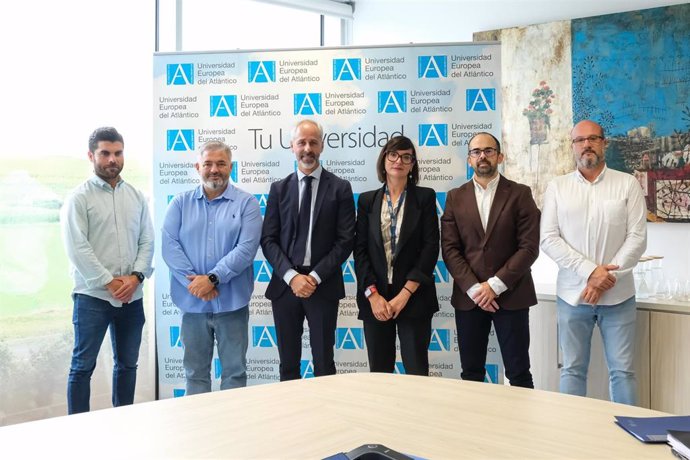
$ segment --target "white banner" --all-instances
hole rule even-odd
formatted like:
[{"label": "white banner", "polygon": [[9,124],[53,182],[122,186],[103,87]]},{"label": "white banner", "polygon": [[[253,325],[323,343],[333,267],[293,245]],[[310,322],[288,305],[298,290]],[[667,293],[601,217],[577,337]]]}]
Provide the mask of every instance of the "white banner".
[{"label": "white banner", "polygon": [[[169,296],[169,274],[161,256],[160,232],[167,204],[174,194],[196,187],[200,183],[194,166],[200,145],[209,140],[219,139],[230,145],[233,151],[231,181],[240,188],[255,195],[264,211],[270,183],[281,179],[296,170],[295,158],[289,148],[291,126],[300,119],[313,118],[324,126],[324,150],[320,159],[326,169],[351,182],[356,200],[359,193],[382,186],[376,178],[376,160],[382,146],[394,135],[404,134],[416,143],[421,185],[436,189],[438,214],[444,210],[446,191],[467,181],[472,172],[467,163],[467,140],[477,131],[488,131],[500,139],[500,44],[469,43],[389,46],[381,47],[159,54],[154,56],[154,220],[157,231],[155,300],[160,399],[184,395],[183,351],[179,331],[180,313]],[[250,306],[248,366],[248,384],[277,381],[279,360],[270,302],[263,296],[272,271],[259,249],[254,265],[255,287]],[[434,318],[430,348],[430,375],[459,378],[460,366],[453,310],[450,305],[451,281],[443,262],[439,260],[435,273],[441,309]],[[343,266],[347,297],[340,302],[335,354],[338,373],[368,371],[363,329],[356,313],[354,265],[351,257]],[[487,381],[503,382],[499,348],[492,331],[487,362]],[[303,377],[312,376],[308,332],[305,322],[302,369]],[[217,357],[211,366],[214,389],[219,387],[220,365]],[[405,372],[399,358],[395,370]]]}]

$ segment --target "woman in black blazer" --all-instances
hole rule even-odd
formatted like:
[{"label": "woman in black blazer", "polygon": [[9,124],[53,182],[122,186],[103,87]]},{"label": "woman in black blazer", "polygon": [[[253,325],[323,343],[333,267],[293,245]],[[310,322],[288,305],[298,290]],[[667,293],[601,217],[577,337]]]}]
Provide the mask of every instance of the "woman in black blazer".
[{"label": "woman in black blazer", "polygon": [[393,372],[396,358],[396,328],[400,343],[401,357],[407,374],[428,375],[428,346],[430,341],[432,316],[439,309],[433,273],[439,252],[439,229],[434,189],[416,186],[419,176],[415,147],[410,139],[404,136],[397,136],[390,139],[380,152],[377,162],[378,179],[384,184],[382,188],[359,194],[354,257],[358,285],[357,300],[359,317],[363,322],[371,372]]}]

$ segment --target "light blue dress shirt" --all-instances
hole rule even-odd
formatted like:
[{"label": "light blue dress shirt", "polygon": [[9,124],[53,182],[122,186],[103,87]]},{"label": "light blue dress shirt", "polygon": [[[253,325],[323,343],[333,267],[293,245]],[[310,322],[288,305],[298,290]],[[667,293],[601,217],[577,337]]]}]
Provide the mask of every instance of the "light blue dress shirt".
[{"label": "light blue dress shirt", "polygon": [[[186,313],[217,313],[238,310],[248,305],[254,287],[253,262],[259,246],[262,224],[259,203],[253,196],[229,184],[224,193],[209,202],[201,187],[176,195],[170,203],[165,218],[162,233],[162,256],[170,270],[170,291],[172,299],[176,306]],[[190,294],[187,289],[190,282],[185,276],[192,274],[201,275],[210,273],[217,275],[219,296],[207,302]]]},{"label": "light blue dress shirt", "polygon": [[[65,202],[61,210],[61,223],[63,240],[66,252],[71,264],[71,273],[74,280],[74,293],[84,294],[107,301],[115,307],[121,307],[122,303],[112,297],[106,287],[116,276],[129,275],[134,271],[142,272],[147,278],[153,273],[152,262],[154,247],[154,233],[146,199],[140,191],[121,179],[114,188],[98,176],[93,176],[74,190]],[[139,284],[131,300],[137,300],[143,297],[143,286]]]}]

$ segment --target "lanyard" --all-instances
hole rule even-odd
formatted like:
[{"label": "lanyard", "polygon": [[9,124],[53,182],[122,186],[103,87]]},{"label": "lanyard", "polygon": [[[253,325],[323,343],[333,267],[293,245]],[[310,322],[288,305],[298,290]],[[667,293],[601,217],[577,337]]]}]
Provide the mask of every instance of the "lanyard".
[{"label": "lanyard", "polygon": [[404,190],[399,199],[398,203],[397,208],[394,209],[392,201],[388,187],[385,184],[384,188],[391,222],[390,230],[391,236],[391,253],[394,258],[396,251],[396,236],[397,220],[400,209],[404,202],[406,195],[406,189]]}]

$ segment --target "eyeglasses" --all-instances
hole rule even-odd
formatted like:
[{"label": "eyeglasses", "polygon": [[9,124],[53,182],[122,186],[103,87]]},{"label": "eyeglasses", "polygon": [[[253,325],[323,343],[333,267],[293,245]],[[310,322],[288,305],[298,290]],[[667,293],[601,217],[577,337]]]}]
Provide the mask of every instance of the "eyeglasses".
[{"label": "eyeglasses", "polygon": [[498,153],[497,149],[492,147],[488,147],[483,149],[476,148],[469,151],[469,155],[474,158],[478,157],[483,153],[487,158],[492,157]]},{"label": "eyeglasses", "polygon": [[585,141],[589,141],[592,144],[597,144],[604,140],[604,136],[594,135],[589,135],[591,136],[583,137],[577,137],[573,139],[572,140],[572,144],[575,145],[580,145],[584,144]]},{"label": "eyeglasses", "polygon": [[387,159],[392,162],[396,162],[399,158],[403,164],[409,165],[415,161],[415,157],[411,154],[400,154],[396,151],[388,151],[386,154]]}]

